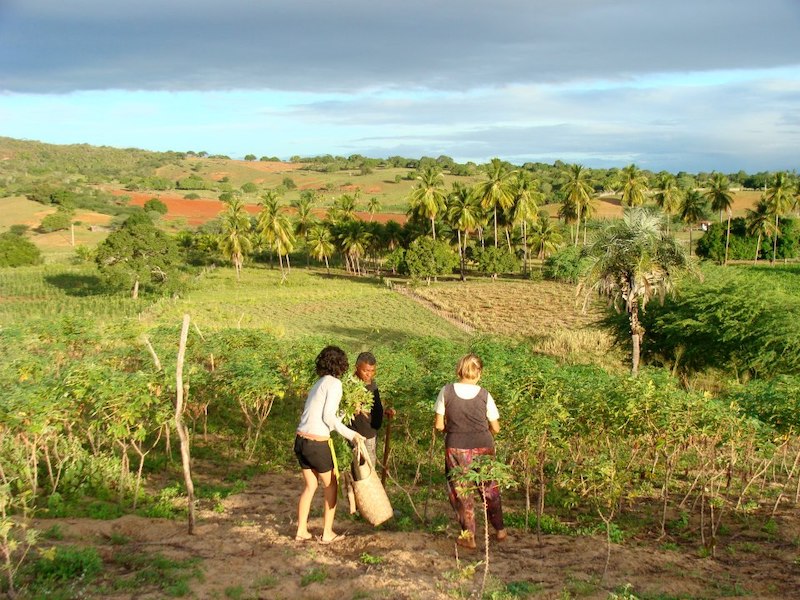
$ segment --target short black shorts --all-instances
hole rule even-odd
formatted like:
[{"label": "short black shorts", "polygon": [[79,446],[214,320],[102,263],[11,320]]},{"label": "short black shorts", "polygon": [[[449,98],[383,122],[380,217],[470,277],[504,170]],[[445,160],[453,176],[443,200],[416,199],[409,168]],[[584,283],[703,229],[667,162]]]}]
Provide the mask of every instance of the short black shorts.
[{"label": "short black shorts", "polygon": [[294,446],[294,451],[301,467],[305,469],[311,469],[319,473],[325,473],[333,470],[334,465],[332,456],[328,441],[319,441],[307,439],[298,435],[295,439]]}]

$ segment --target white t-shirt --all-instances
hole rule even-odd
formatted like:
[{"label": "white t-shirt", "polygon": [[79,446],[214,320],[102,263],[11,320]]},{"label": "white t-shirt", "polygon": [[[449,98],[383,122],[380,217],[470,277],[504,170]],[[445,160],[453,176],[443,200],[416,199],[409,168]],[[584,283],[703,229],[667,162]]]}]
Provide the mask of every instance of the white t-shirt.
[{"label": "white t-shirt", "polygon": [[[474,384],[454,383],[454,390],[457,396],[461,398],[468,399],[474,398],[479,393],[481,386]],[[487,392],[486,415],[487,421],[495,421],[499,420],[499,412],[495,402],[491,394]],[[445,415],[444,388],[442,388],[439,393],[435,405],[435,413],[441,415]]]}]

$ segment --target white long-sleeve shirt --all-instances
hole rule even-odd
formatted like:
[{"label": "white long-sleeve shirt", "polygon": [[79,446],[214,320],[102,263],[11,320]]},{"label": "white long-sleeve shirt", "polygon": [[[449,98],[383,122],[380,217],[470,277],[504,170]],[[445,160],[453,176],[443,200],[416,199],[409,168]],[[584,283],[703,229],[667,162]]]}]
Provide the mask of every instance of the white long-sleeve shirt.
[{"label": "white long-sleeve shirt", "polygon": [[338,415],[338,411],[343,392],[341,379],[326,374],[315,382],[308,394],[297,432],[325,438],[330,437],[330,432],[334,430],[347,439],[351,441],[356,433],[344,425]]}]

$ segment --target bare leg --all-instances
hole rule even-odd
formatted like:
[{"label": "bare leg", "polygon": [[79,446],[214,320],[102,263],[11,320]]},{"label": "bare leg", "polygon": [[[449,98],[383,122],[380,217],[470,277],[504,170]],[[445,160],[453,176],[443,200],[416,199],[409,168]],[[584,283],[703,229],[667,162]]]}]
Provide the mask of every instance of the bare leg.
[{"label": "bare leg", "polygon": [[320,474],[320,478],[324,487],[324,508],[322,541],[326,542],[331,540],[337,536],[333,531],[333,525],[337,503],[338,483],[336,476],[333,471]]},{"label": "bare leg", "polygon": [[313,497],[318,486],[317,477],[317,473],[312,469],[302,469],[305,486],[300,496],[298,507],[298,526],[296,536],[297,539],[309,539],[312,537],[308,530],[308,518]]}]

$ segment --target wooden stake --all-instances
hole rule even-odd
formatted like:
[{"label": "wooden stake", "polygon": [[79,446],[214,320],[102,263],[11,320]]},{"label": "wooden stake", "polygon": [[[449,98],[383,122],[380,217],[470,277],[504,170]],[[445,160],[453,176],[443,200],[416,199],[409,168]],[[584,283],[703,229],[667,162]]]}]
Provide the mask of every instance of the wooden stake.
[{"label": "wooden stake", "polygon": [[190,447],[188,431],[183,421],[183,416],[185,393],[183,382],[183,369],[190,319],[190,315],[184,314],[176,370],[176,395],[175,418],[176,429],[179,437],[184,478],[187,491],[188,511],[188,533],[193,536],[195,519],[194,506],[194,490],[191,476],[190,459]]},{"label": "wooden stake", "polygon": [[387,414],[383,456],[382,465],[381,483],[385,488],[385,484],[388,468],[388,462],[390,451],[390,442],[391,420],[390,414]]}]

